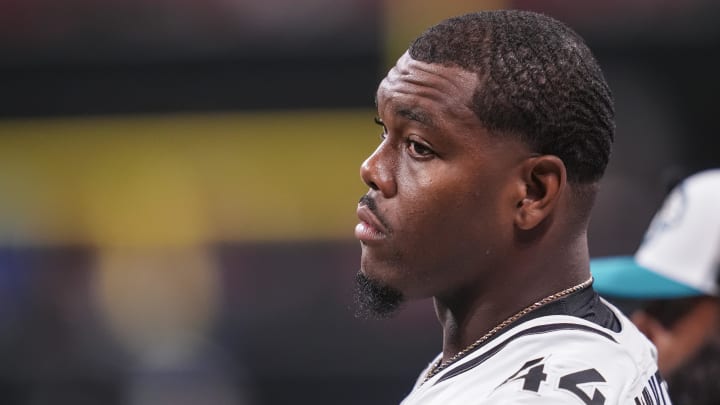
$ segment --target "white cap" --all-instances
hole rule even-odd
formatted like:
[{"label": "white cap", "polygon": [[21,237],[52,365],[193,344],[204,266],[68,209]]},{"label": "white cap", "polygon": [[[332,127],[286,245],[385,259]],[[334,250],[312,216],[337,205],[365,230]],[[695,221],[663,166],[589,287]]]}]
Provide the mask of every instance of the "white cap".
[{"label": "white cap", "polygon": [[619,257],[595,259],[591,261],[591,269],[595,279],[594,287],[599,293],[621,297],[644,298],[668,298],[699,295],[720,295],[720,169],[711,169],[688,177],[669,194],[662,207],[655,215],[640,247],[633,257]]}]

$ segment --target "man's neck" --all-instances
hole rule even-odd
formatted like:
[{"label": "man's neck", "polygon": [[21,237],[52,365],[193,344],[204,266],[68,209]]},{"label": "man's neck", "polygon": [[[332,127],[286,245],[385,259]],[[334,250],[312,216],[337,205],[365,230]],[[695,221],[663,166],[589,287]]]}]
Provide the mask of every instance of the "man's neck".
[{"label": "man's neck", "polygon": [[514,266],[515,271],[498,272],[495,281],[488,281],[479,286],[469,287],[462,291],[458,291],[443,298],[435,297],[436,313],[443,329],[443,362],[448,360],[500,325],[516,316],[535,303],[578,285],[588,280],[590,276],[587,251],[586,244],[581,244],[576,255],[568,255],[568,251],[562,252],[565,262],[555,261],[556,265],[550,269],[545,266],[522,268]]}]

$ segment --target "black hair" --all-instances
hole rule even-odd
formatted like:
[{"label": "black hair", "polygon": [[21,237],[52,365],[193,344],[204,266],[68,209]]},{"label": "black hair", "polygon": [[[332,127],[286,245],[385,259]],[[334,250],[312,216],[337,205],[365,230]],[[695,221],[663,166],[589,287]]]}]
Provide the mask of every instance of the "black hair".
[{"label": "black hair", "polygon": [[485,127],[492,132],[516,134],[538,153],[558,156],[565,164],[569,181],[577,183],[593,183],[601,178],[606,168],[614,135],[614,112],[611,92],[596,60],[580,36],[561,22],[537,13],[514,10],[504,10],[473,13],[448,19],[428,29],[410,45],[409,54],[415,60],[449,66],[458,66],[468,71],[476,72],[480,80],[472,101],[471,107]]},{"label": "black hair", "polygon": [[681,319],[690,313],[706,296],[692,296],[692,297],[669,299],[661,299],[646,301],[642,306],[642,310],[662,324],[664,328],[671,329]]},{"label": "black hair", "polygon": [[603,297],[607,299],[624,313],[629,315],[638,311],[642,311],[652,318],[658,321],[664,328],[669,330],[675,327],[678,322],[689,314],[703,301],[709,299],[715,300],[716,304],[720,306],[720,298],[707,295],[701,295],[685,297],[648,299],[640,298],[626,298],[603,294]]}]

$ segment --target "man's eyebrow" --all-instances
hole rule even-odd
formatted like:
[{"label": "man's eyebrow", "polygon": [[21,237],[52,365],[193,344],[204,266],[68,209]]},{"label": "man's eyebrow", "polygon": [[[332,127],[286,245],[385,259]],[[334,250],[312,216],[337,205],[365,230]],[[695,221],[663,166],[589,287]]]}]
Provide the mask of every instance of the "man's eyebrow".
[{"label": "man's eyebrow", "polygon": [[414,108],[401,108],[397,110],[397,114],[409,120],[415,121],[429,127],[433,127],[435,126],[431,116],[425,111],[420,109]]}]

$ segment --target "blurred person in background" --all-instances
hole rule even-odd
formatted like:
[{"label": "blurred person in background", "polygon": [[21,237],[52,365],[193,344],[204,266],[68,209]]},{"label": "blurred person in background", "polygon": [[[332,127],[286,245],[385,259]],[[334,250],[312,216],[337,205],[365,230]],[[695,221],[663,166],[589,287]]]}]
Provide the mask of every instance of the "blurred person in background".
[{"label": "blurred person in background", "polygon": [[626,308],[637,327],[650,338],[657,347],[661,372],[668,380],[670,395],[676,405],[707,405],[720,403],[720,385],[716,382],[720,373],[720,169],[711,169],[690,176],[673,189],[653,219],[639,248],[633,257],[609,257],[592,259],[591,267],[595,280],[595,290]]},{"label": "blurred person in background", "polygon": [[601,300],[592,288],[586,232],[598,182],[607,166],[614,129],[613,99],[598,64],[581,38],[564,24],[541,14],[512,10],[468,14],[444,21],[424,32],[399,59],[377,89],[378,124],[383,127],[382,142],[361,167],[361,177],[370,189],[359,201],[356,234],[362,245],[361,269],[357,276],[359,309],[381,317],[393,313],[405,299],[434,298],[436,313],[443,328],[443,348],[421,375],[403,404],[531,403],[536,404],[657,404],[670,402],[658,377],[654,347],[621,313]]}]

